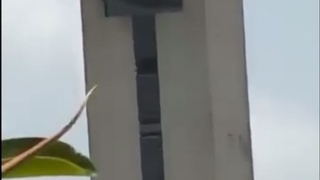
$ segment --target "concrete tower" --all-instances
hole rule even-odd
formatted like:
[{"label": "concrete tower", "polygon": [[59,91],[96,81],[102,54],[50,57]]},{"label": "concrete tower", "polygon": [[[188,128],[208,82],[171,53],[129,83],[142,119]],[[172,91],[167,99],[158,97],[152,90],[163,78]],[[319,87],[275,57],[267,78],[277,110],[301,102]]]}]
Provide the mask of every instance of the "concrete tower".
[{"label": "concrete tower", "polygon": [[97,180],[253,180],[253,172],[250,133],[245,54],[243,11],[241,0],[81,0],[83,27],[83,36],[87,86],[89,90],[95,83],[99,86],[89,103],[88,110],[88,120],[91,157],[99,170]]}]

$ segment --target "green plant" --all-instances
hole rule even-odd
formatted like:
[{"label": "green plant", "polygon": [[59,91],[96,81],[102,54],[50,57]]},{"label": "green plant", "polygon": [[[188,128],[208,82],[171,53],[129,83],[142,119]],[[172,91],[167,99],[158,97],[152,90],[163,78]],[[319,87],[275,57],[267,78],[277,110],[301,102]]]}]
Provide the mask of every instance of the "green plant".
[{"label": "green plant", "polygon": [[75,115],[67,125],[54,135],[48,138],[34,137],[18,138],[2,140],[2,178],[22,178],[27,177],[50,176],[94,176],[96,171],[91,161],[86,157],[76,152],[70,145],[59,140],[64,134],[70,130],[72,126],[76,123],[79,117],[85,108],[88,99],[96,87],[95,86],[88,92],[84,101]]}]

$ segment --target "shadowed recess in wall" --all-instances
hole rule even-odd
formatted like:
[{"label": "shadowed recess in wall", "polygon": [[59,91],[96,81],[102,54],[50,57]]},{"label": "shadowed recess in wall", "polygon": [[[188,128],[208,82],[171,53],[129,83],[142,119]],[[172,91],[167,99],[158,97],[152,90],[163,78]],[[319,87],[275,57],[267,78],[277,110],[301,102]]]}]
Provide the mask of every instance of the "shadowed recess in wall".
[{"label": "shadowed recess in wall", "polygon": [[180,11],[182,8],[182,0],[102,0],[104,1],[105,9],[105,16],[110,16],[141,15],[147,15],[165,12],[169,12]]}]

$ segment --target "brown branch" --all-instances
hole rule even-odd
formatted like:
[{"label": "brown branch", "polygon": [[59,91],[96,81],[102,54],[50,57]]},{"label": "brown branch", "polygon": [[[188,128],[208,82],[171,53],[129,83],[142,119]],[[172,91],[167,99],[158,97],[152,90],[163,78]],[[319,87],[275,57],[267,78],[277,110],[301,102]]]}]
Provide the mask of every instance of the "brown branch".
[{"label": "brown branch", "polygon": [[37,153],[40,150],[48,146],[50,143],[54,142],[60,138],[67,132],[68,132],[71,128],[77,121],[84,109],[90,96],[93,92],[97,86],[94,86],[87,94],[85,99],[81,105],[79,109],[75,115],[68,124],[63,127],[59,132],[49,138],[47,138],[41,141],[40,142],[29,149],[16,156],[11,160],[7,162],[2,165],[2,175],[15,167],[26,160],[27,158],[31,157]]}]

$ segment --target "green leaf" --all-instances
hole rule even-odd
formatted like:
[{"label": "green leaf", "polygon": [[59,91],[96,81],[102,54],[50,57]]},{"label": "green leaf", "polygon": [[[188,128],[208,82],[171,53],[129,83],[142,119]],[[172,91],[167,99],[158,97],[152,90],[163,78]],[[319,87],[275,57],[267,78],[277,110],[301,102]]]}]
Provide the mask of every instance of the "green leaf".
[{"label": "green leaf", "polygon": [[[78,153],[69,145],[65,143],[60,141],[56,141],[46,147],[40,151],[34,156],[24,162],[16,168],[3,175],[2,174],[2,178],[19,178],[26,177],[49,176],[93,176],[95,173],[95,169],[93,165],[88,158]],[[15,156],[23,152],[27,149],[33,146],[46,138],[32,137],[25,138],[17,138],[5,140],[2,141],[2,164],[9,161]]]}]

